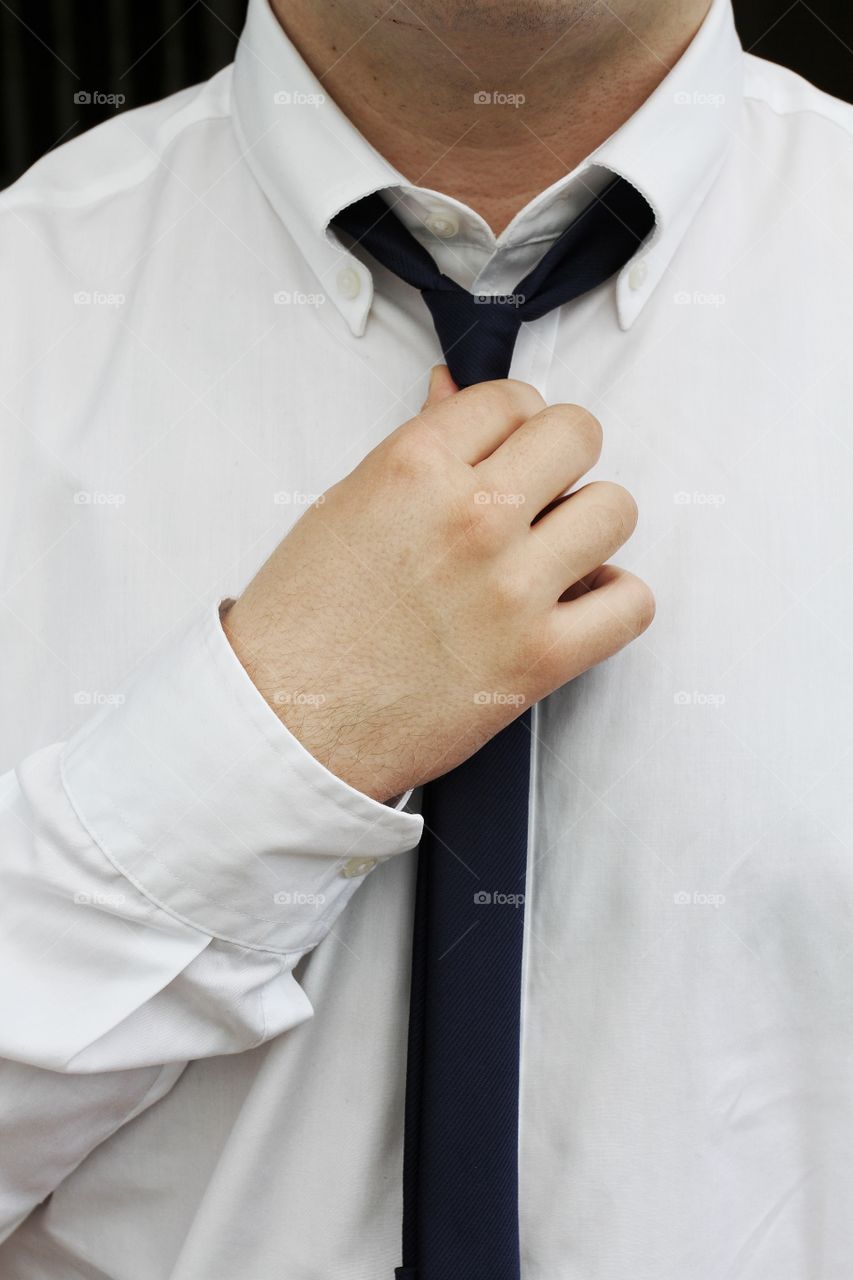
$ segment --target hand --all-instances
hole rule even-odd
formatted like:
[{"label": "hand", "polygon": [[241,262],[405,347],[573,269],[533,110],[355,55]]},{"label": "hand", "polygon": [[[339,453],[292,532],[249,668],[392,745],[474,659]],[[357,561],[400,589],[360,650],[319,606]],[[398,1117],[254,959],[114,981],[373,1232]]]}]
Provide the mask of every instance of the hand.
[{"label": "hand", "polygon": [[654,616],[653,596],[641,579],[604,563],[628,538],[636,525],[636,504],[621,485],[594,481],[561,498],[597,461],[601,446],[601,426],[588,412],[574,405],[546,405],[535,388],[517,381],[493,381],[457,391],[444,365],[433,371],[429,398],[422,412],[390,435],[298,521],[222,620],[226,635],[256,686],[291,732],[315,758],[356,789],[382,801],[455,768],[528,706],[641,635]]}]

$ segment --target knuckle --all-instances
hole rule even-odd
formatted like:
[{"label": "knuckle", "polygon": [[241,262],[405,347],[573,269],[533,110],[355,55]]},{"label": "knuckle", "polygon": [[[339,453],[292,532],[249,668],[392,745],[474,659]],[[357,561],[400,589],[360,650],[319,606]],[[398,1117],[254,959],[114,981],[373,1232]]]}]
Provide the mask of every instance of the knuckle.
[{"label": "knuckle", "polygon": [[593,549],[604,560],[626,541],[629,531],[626,530],[622,514],[610,504],[591,501],[583,512],[583,545],[585,549]]},{"label": "knuckle", "polygon": [[434,468],[438,453],[436,445],[430,434],[409,424],[404,429],[399,431],[387,441],[383,456],[384,466],[392,477],[405,481],[411,481],[422,477]]},{"label": "knuckle", "polygon": [[603,430],[600,422],[592,413],[578,406],[570,406],[572,411],[570,420],[572,433],[593,462],[600,457],[603,445]]},{"label": "knuckle", "polygon": [[624,632],[628,633],[628,639],[634,639],[645,631],[652,623],[656,610],[655,598],[651,589],[644,581],[634,574],[614,566],[606,566],[607,580],[615,586],[616,592],[613,598],[616,607],[611,619],[622,636],[621,643],[626,643]]},{"label": "knuckle", "polygon": [[559,417],[561,426],[568,429],[574,441],[580,444],[584,452],[596,460],[600,455],[603,443],[603,431],[600,421],[588,410],[577,404],[560,404],[552,405],[550,410]]},{"label": "knuckle", "polygon": [[544,405],[544,400],[540,393],[532,384],[519,379],[509,378],[503,379],[503,384],[508,394],[516,396],[521,396],[526,399],[533,398]]},{"label": "knuckle", "polygon": [[503,408],[514,411],[521,417],[529,417],[538,412],[545,407],[545,400],[535,387],[530,384],[517,379],[509,378],[482,385],[494,388],[494,394]]},{"label": "knuckle", "polygon": [[594,481],[588,487],[588,495],[600,510],[601,517],[607,528],[615,535],[620,536],[622,541],[626,540],[635,529],[638,518],[638,507],[631,493],[620,484],[607,481]]},{"label": "knuckle", "polygon": [[630,608],[633,630],[635,635],[640,635],[650,626],[654,618],[656,610],[656,603],[654,595],[650,587],[642,580],[630,574],[631,603]]}]

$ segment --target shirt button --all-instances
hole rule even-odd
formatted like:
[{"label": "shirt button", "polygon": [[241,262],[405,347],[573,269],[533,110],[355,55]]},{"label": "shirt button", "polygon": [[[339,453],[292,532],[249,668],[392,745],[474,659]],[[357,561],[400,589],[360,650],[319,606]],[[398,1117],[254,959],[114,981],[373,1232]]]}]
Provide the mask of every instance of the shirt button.
[{"label": "shirt button", "polygon": [[353,268],[348,266],[341,269],[337,276],[337,288],[341,296],[347,299],[354,299],[359,294],[361,287],[361,280],[357,271]]},{"label": "shirt button", "polygon": [[440,238],[445,239],[451,238],[458,234],[459,228],[459,220],[454,212],[446,210],[432,212],[427,218],[425,222],[426,227],[434,234]]},{"label": "shirt button", "polygon": [[629,269],[628,278],[629,287],[633,290],[637,290],[641,288],[646,279],[648,269],[646,261],[641,259],[633,263]]},{"label": "shirt button", "polygon": [[377,864],[377,859],[372,857],[364,858],[358,858],[354,857],[347,861],[341,871],[341,875],[347,878],[352,878],[365,875],[373,869]]}]

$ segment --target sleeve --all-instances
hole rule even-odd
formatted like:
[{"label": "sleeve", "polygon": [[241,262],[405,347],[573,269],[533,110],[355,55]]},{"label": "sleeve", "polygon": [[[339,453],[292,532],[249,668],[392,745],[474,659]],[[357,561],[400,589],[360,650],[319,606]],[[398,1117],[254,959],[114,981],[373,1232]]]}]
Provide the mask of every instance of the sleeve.
[{"label": "sleeve", "polygon": [[292,974],[298,960],[324,937],[375,864],[415,847],[423,825],[420,816],[373,801],[329,772],[287,731],[252,684],[221,630],[218,609],[211,606],[143,664],[124,690],[66,743],[44,747],[0,780],[0,1230],[11,1228],[106,1136],[169,1090],[189,1059],[245,1051],[311,1017],[312,1007]]}]

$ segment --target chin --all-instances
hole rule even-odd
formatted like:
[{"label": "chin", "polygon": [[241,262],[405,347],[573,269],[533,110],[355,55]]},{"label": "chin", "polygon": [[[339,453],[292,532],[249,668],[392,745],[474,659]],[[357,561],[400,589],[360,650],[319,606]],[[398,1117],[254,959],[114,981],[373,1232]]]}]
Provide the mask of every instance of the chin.
[{"label": "chin", "polygon": [[[532,34],[543,31],[563,31],[573,23],[613,17],[614,4],[608,5],[601,0],[423,0],[417,6],[417,15],[428,27],[462,31],[478,31],[482,34],[485,26],[493,32],[503,31],[509,34]],[[412,10],[412,20],[416,20]]]}]

